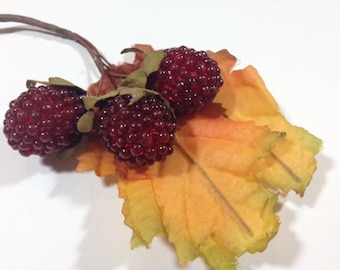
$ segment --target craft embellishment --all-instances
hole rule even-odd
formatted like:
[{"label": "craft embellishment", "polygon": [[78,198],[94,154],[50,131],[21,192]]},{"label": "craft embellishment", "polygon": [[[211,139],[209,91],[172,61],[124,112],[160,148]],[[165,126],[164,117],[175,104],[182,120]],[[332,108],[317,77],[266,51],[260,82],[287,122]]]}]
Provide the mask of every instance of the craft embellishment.
[{"label": "craft embellishment", "polygon": [[131,247],[150,246],[154,237],[163,235],[174,247],[180,265],[184,267],[187,263],[200,257],[214,270],[237,269],[237,258],[246,252],[254,253],[263,251],[279,229],[280,221],[274,209],[280,194],[293,191],[302,196],[310,182],[317,166],[315,157],[322,147],[322,141],[303,128],[290,124],[281,113],[277,103],[267,88],[255,67],[251,66],[238,70],[234,68],[237,58],[224,49],[218,52],[200,51],[183,46],[155,51],[151,46],[137,44],[121,52],[136,54],[133,63],[112,64],[86,39],[68,30],[31,18],[16,15],[0,14],[0,22],[20,22],[44,29],[49,33],[73,40],[86,48],[100,71],[101,77],[84,91],[67,80],[52,77],[46,81],[27,80],[27,89],[11,102],[5,116],[3,131],[10,146],[24,156],[37,155],[44,157],[55,154],[66,159],[80,142],[86,146],[78,156],[77,172],[94,171],[97,177],[116,176],[119,196],[124,202],[122,211],[126,225],[132,229]]}]

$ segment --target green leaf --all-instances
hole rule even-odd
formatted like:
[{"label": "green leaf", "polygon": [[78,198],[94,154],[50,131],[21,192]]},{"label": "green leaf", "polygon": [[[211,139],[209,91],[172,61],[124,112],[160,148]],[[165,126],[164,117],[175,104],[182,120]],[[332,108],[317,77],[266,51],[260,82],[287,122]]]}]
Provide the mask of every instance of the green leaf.
[{"label": "green leaf", "polygon": [[132,87],[145,88],[147,81],[147,74],[144,70],[140,69],[137,70],[129,74],[129,76],[122,81],[119,85],[121,87]]},{"label": "green leaf", "polygon": [[44,81],[34,80],[28,79],[30,80],[26,80],[26,87],[28,88],[34,86],[39,83],[39,84],[48,85],[49,85],[49,82]]},{"label": "green leaf", "polygon": [[86,113],[82,115],[80,119],[78,120],[77,124],[77,128],[79,132],[83,133],[87,133],[92,131],[93,129],[93,120],[95,116],[95,113],[92,111],[87,111]]},{"label": "green leaf", "polygon": [[49,81],[31,80],[27,80],[26,82],[26,86],[28,87],[34,85],[38,83],[45,85],[53,85],[60,86],[75,87],[80,88],[78,87],[72,83],[66,80],[59,77],[51,77],[47,80]]},{"label": "green leaf", "polygon": [[48,80],[49,84],[52,85],[62,86],[75,87],[80,88],[78,87],[69,81],[61,78],[59,77],[50,77]]},{"label": "green leaf", "polygon": [[135,48],[126,48],[128,49],[124,49],[121,53],[136,52],[140,52],[144,53],[145,57],[141,65],[140,69],[137,70],[133,72],[125,79],[119,84],[119,86],[124,87],[141,88],[145,88],[147,83],[147,79],[150,74],[158,70],[162,61],[165,56],[165,52],[163,51],[157,51],[145,52],[139,49]]},{"label": "green leaf", "polygon": [[89,110],[93,108],[96,103],[97,102],[101,99],[100,98],[96,96],[84,96],[82,99],[86,110]]},{"label": "green leaf", "polygon": [[159,93],[152,90],[149,90],[144,88],[140,88],[134,87],[135,88],[127,87],[120,87],[122,88],[118,88],[119,92],[119,95],[131,95],[132,99],[131,97],[129,104],[127,105],[132,105],[143,97],[149,95],[156,95],[160,96]]},{"label": "green leaf", "polygon": [[86,94],[86,91],[70,82],[71,81],[68,81],[59,77],[51,77],[47,80],[49,81],[32,80],[30,79],[26,81],[26,87],[28,88],[32,86],[35,86],[36,84],[49,85],[57,86],[70,87],[80,92],[80,94]]},{"label": "green leaf", "polygon": [[145,58],[141,66],[141,69],[148,75],[158,70],[162,61],[164,58],[166,54],[164,51],[151,51],[153,52],[148,52],[145,54]]},{"label": "green leaf", "polygon": [[131,95],[132,99],[131,97],[129,104],[127,105],[131,105],[133,104],[139,100],[143,97],[147,95],[146,90],[147,89],[139,88],[121,88],[120,93],[120,95]]},{"label": "green leaf", "polygon": [[119,91],[118,90],[114,90],[109,92],[104,95],[97,97],[99,96],[83,96],[82,99],[86,109],[89,110],[96,106],[96,103],[101,100],[105,100],[105,99],[117,96],[119,93]]}]

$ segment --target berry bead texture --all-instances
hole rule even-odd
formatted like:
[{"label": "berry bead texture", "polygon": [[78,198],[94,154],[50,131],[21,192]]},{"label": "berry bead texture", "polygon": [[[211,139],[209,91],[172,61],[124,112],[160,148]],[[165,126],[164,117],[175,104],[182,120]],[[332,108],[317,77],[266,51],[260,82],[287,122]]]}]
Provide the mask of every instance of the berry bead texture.
[{"label": "berry bead texture", "polygon": [[205,51],[198,51],[182,46],[177,48],[165,49],[166,55],[162,61],[159,70],[150,74],[147,84],[147,88],[151,89],[158,92],[169,101],[177,116],[190,114],[200,110],[207,104],[212,102],[223,82],[220,74],[220,70],[216,62],[209,57]]},{"label": "berry bead texture", "polygon": [[110,152],[114,153],[117,160],[122,161],[129,165],[145,166],[151,165],[156,161],[161,162],[165,160],[167,155],[173,153],[173,145],[175,134],[177,127],[176,121],[172,112],[161,97],[157,95],[147,95],[130,105],[131,95],[120,95],[99,102],[98,107],[100,108],[96,118],[97,133]]},{"label": "berry bead texture", "polygon": [[9,144],[14,150],[18,150],[23,156],[37,155],[44,156],[60,151],[80,141],[82,134],[78,131],[76,126],[79,119],[86,111],[79,92],[73,88],[48,86],[40,86],[38,87],[31,87],[10,103],[10,107],[5,116],[4,125],[4,132]]}]

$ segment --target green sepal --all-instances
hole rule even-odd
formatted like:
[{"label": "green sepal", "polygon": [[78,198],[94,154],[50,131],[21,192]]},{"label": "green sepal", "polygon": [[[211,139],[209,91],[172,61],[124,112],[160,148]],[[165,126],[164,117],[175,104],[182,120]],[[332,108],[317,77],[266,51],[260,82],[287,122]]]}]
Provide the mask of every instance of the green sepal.
[{"label": "green sepal", "polygon": [[147,80],[147,74],[143,69],[139,69],[135,71],[129,74],[130,75],[121,82],[119,84],[120,87],[138,87],[143,88],[146,86]]},{"label": "green sepal", "polygon": [[86,91],[79,87],[75,85],[71,82],[67,80],[63,79],[59,77],[51,77],[47,80],[49,81],[31,80],[27,80],[26,83],[26,87],[28,88],[37,84],[50,85],[56,86],[60,86],[72,88],[76,89],[76,90],[81,92],[81,94],[86,94]]},{"label": "green sepal", "polygon": [[36,85],[37,84],[49,85],[49,83],[45,81],[31,80],[30,79],[26,81],[26,87],[28,88]]},{"label": "green sepal", "polygon": [[75,85],[71,82],[67,80],[63,79],[59,77],[50,77],[48,80],[49,84],[52,85],[65,86],[72,87],[76,87],[80,88],[79,87]]},{"label": "green sepal", "polygon": [[148,75],[158,70],[162,61],[166,55],[165,51],[161,50],[157,51],[144,51],[138,48],[133,47],[131,48],[126,48],[121,51],[121,54],[132,52],[135,52],[133,53],[139,52],[144,53],[145,56],[143,61],[141,65],[141,69],[145,71],[147,75]]},{"label": "green sepal", "polygon": [[163,50],[157,51],[150,51],[146,52],[137,48],[125,48],[121,53],[135,52],[140,52],[144,53],[144,59],[139,69],[133,72],[118,85],[123,87],[142,88],[146,88],[147,80],[149,75],[155,71],[159,70],[160,65],[166,54]]},{"label": "green sepal", "polygon": [[84,104],[85,109],[88,110],[92,109],[95,105],[100,99],[100,97],[94,96],[83,96],[82,100]]},{"label": "green sepal", "polygon": [[175,116],[173,110],[170,105],[169,101],[163,97],[160,93],[149,89],[143,88],[135,88],[125,87],[121,87],[117,89],[119,91],[119,95],[131,95],[132,97],[128,105],[131,105],[137,102],[144,96],[155,95],[159,96],[164,102],[166,106],[170,109],[173,114],[174,118]]},{"label": "green sepal", "polygon": [[87,133],[92,131],[93,129],[93,125],[95,114],[91,109],[81,116],[77,123],[77,128],[79,132],[83,133]]},{"label": "green sepal", "polygon": [[[131,95],[132,97],[128,105],[132,105],[144,96],[149,95],[156,95],[161,96],[158,92],[144,88],[138,87],[132,87],[120,86],[118,89],[111,91],[104,95],[100,96],[86,96],[82,97],[84,105],[87,110],[91,110],[94,107],[96,107],[97,102],[120,95]],[[168,103],[168,102],[165,98],[164,100]]]},{"label": "green sepal", "polygon": [[160,66],[162,61],[166,55],[166,53],[165,52],[161,50],[162,51],[153,51],[145,53],[145,57],[141,65],[141,69],[144,70],[147,75],[150,75],[151,73],[156,71],[159,70]]},{"label": "green sepal", "polygon": [[143,88],[139,88],[135,87],[131,88],[132,87],[122,87],[118,88],[119,91],[119,95],[131,95],[132,99],[131,97],[129,104],[127,105],[131,105],[135,103],[141,99],[143,97],[149,95],[158,95],[159,97],[159,93],[154,91]]},{"label": "green sepal", "polygon": [[104,95],[100,96],[83,96],[82,99],[86,110],[90,110],[94,107],[95,107],[97,102],[109,98],[117,96],[119,93],[118,89],[115,90],[111,91],[110,91]]}]

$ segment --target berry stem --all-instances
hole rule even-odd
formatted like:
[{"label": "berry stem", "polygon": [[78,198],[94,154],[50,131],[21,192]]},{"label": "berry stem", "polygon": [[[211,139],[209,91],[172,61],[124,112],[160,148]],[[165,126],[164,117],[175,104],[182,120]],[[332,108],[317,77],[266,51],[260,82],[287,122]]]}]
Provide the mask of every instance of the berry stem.
[{"label": "berry stem", "polygon": [[[78,43],[82,46],[88,51],[95,63],[101,75],[101,82],[105,76],[114,77],[125,78],[126,75],[117,73],[111,69],[110,64],[106,59],[91,42],[86,39],[78,34],[71,31],[67,29],[48,23],[29,17],[19,15],[11,14],[0,14],[0,22],[16,22],[21,23],[42,29],[48,31],[49,34],[53,34],[60,37],[74,41]],[[98,97],[100,94],[101,86],[98,92]]]}]

